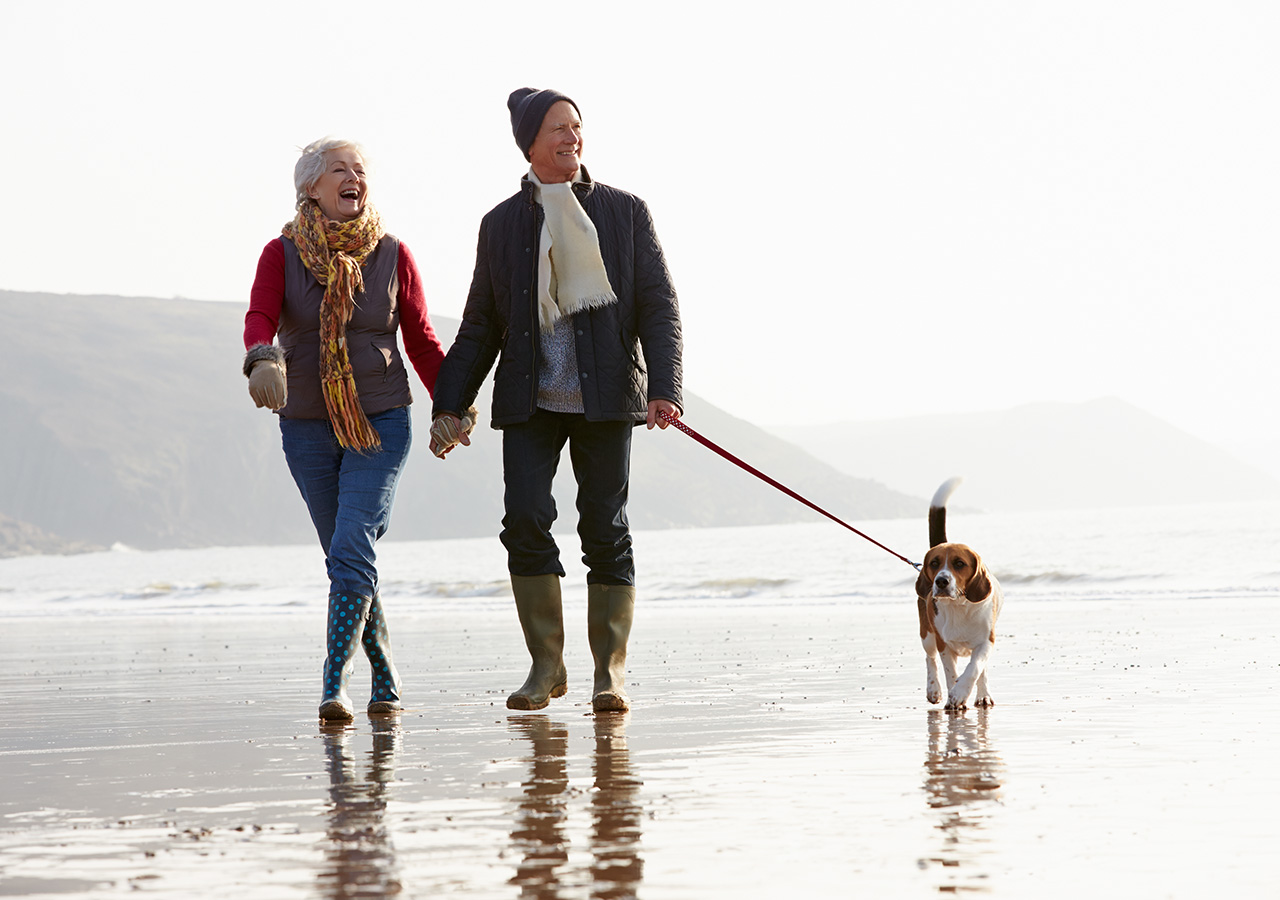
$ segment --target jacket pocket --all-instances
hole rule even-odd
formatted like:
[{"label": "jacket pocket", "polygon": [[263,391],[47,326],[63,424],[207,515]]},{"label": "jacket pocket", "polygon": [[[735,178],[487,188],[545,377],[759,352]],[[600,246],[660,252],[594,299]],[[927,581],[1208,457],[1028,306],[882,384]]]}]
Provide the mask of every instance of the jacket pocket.
[{"label": "jacket pocket", "polygon": [[637,371],[642,375],[647,374],[641,353],[638,341],[633,337],[621,335],[621,339],[625,358],[629,359]]}]

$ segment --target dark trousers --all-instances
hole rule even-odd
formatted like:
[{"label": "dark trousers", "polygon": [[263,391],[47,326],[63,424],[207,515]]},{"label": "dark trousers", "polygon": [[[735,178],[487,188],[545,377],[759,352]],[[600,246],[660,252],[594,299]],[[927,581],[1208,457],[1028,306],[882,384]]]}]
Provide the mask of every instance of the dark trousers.
[{"label": "dark trousers", "polygon": [[558,513],[551,489],[562,451],[567,441],[577,486],[578,530],[590,584],[634,585],[632,544],[625,508],[627,502],[632,422],[588,422],[583,415],[538,410],[527,422],[503,427],[505,510],[501,539],[508,552],[509,571],[515,575],[565,574],[551,530]]}]

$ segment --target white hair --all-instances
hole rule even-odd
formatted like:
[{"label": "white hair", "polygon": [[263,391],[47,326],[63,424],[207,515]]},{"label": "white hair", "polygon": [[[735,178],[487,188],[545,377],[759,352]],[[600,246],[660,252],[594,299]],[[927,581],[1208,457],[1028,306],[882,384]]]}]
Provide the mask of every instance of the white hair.
[{"label": "white hair", "polygon": [[327,154],[333,150],[349,148],[357,152],[367,165],[368,159],[363,147],[356,141],[333,137],[325,137],[311,143],[302,149],[302,154],[295,165],[294,178],[296,193],[296,207],[300,207],[310,198],[309,193],[327,168]]}]

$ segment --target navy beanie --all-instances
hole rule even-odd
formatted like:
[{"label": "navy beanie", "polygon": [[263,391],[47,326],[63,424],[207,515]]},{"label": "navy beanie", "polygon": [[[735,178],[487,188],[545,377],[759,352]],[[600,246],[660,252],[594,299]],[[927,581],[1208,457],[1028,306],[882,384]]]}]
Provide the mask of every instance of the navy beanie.
[{"label": "navy beanie", "polygon": [[550,108],[558,101],[567,101],[581,114],[573,100],[567,96],[552,89],[536,89],[525,87],[512,91],[507,101],[515,141],[527,160],[531,157],[529,151],[541,127],[542,122]]}]

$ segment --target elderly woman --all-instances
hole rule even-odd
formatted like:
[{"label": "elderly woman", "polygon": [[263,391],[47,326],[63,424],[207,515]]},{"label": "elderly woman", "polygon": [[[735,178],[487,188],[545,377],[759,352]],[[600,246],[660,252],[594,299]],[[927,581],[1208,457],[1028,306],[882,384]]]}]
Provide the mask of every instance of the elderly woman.
[{"label": "elderly woman", "polygon": [[409,377],[396,340],[397,329],[419,379],[431,393],[444,355],[427,312],[421,277],[408,247],[386,232],[369,196],[364,153],[358,143],[326,138],[306,146],[295,166],[296,214],[266,246],[260,258],[245,321],[243,370],[254,402],[278,414],[285,457],[307,507],[325,553],[329,581],[327,647],[319,716],[327,720],[351,720],[354,711],[346,689],[358,644],[363,647],[373,671],[369,714],[400,710],[400,680],[392,659],[386,622],[378,590],[375,543],[387,529],[396,488],[411,442]]}]

